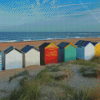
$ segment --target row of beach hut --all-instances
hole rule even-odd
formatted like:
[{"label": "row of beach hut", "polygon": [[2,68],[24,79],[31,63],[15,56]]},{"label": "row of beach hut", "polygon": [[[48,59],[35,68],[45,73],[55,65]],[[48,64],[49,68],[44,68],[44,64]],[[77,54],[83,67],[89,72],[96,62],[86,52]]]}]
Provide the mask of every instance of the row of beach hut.
[{"label": "row of beach hut", "polygon": [[62,42],[56,46],[56,45],[52,43],[48,43],[46,42],[39,46],[39,49],[38,49],[33,46],[27,45],[23,48],[20,50],[19,50],[16,48],[12,46],[10,47],[4,51],[4,56],[3,58],[4,64],[2,64],[2,54],[0,51],[0,69],[1,71],[3,66],[5,70],[9,69],[13,69],[26,67],[32,65],[43,65],[51,63],[57,63],[58,61],[62,62],[66,62],[71,60],[75,61],[77,59],[75,58],[87,60],[91,59],[94,55],[96,56],[100,56],[100,43],[88,41],[83,40],[79,40],[79,41],[75,43],[76,44],[66,42]]}]

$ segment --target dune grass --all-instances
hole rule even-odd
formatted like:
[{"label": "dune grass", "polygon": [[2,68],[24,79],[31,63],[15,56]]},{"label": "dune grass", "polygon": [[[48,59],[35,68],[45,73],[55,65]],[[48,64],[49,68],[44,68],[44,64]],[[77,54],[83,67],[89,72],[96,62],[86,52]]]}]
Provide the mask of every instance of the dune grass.
[{"label": "dune grass", "polygon": [[91,67],[96,67],[97,65],[98,64],[90,61],[91,60],[86,60],[78,59],[72,63],[74,64],[81,65]]},{"label": "dune grass", "polygon": [[97,63],[98,64],[100,64],[100,56],[95,56],[89,61]]},{"label": "dune grass", "polygon": [[98,67],[96,67],[94,66],[95,67],[91,66],[93,67],[87,66],[82,66],[79,71],[81,73],[82,73],[83,76],[88,77],[93,77],[97,78],[100,74],[100,68]]},{"label": "dune grass", "polygon": [[1,99],[0,100],[9,100],[10,99],[9,95],[8,97],[5,97]]},{"label": "dune grass", "polygon": [[39,100],[39,94],[40,96],[39,92],[38,85],[37,81],[33,80],[29,81],[26,81],[23,86],[24,87],[22,87],[17,91],[16,89],[11,93],[10,98],[9,100]]},{"label": "dune grass", "polygon": [[27,76],[25,76],[19,81],[20,85],[20,86],[24,86],[24,84],[28,79],[29,81],[29,77]]},{"label": "dune grass", "polygon": [[[61,99],[59,100],[100,100],[100,87],[98,87],[98,85],[95,87],[90,88],[88,87],[89,88],[83,87],[82,89],[78,89],[70,86],[69,85],[65,85],[61,84],[59,85],[63,87],[65,92],[64,91],[65,95],[61,97],[62,96],[58,97]],[[99,82],[98,83],[99,85]]]},{"label": "dune grass", "polygon": [[[44,70],[40,71],[36,76],[34,80],[30,80],[29,77],[30,77],[29,74],[28,74],[21,79],[23,80],[20,80],[20,84],[21,88],[17,91],[16,89],[13,91],[12,92],[9,98],[11,98],[8,100],[39,100],[41,98],[40,93],[41,93],[39,89],[39,87],[44,85],[45,86],[49,86],[49,89],[54,87],[54,88],[61,87],[58,89],[62,89],[63,87],[63,91],[62,93],[57,91],[56,89],[55,93],[56,91],[59,95],[59,100],[94,100],[98,99],[99,100],[98,98],[100,97],[100,90],[99,86],[98,88],[89,89],[85,88],[78,90],[77,89],[70,86],[66,84],[66,85],[61,84],[61,81],[60,83],[56,80],[62,81],[65,77],[66,78],[70,77],[70,74],[72,74],[71,70],[67,68],[68,64],[78,64],[83,66],[81,67],[80,68],[80,72],[83,73],[88,70],[92,69],[95,73],[99,73],[98,68],[96,68],[96,63],[93,62],[91,65],[91,61],[78,60],[76,61],[71,61],[67,63],[62,63],[58,65],[47,66]],[[52,88],[51,91],[47,91],[48,93],[45,92],[45,95],[42,96],[45,96],[48,94],[51,94]],[[15,75],[15,77],[16,79],[16,77],[21,75],[21,76],[24,74],[19,74]],[[45,100],[50,100],[50,95],[48,99]],[[54,99],[56,100],[56,98]],[[85,66],[87,67],[84,67]]]},{"label": "dune grass", "polygon": [[9,83],[10,82],[14,79],[20,76],[30,75],[28,74],[30,74],[28,70],[26,70],[21,72],[17,74],[15,74],[15,75],[10,77],[9,79]]}]

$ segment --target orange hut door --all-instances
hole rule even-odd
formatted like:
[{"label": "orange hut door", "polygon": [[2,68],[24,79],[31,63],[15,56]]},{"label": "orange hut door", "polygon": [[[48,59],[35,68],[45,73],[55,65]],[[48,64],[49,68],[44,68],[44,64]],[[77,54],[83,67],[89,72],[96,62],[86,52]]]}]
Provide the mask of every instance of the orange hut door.
[{"label": "orange hut door", "polygon": [[56,46],[51,45],[49,46],[45,49],[45,64],[53,63],[57,63],[58,61],[58,48],[54,47]]}]

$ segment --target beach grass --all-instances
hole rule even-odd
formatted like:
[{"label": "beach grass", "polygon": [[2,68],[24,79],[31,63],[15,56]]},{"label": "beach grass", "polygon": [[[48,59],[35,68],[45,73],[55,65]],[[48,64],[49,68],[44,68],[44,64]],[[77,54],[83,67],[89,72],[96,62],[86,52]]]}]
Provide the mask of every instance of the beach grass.
[{"label": "beach grass", "polygon": [[[20,74],[15,75],[15,79],[18,75],[19,76],[27,75],[20,80],[20,84],[21,88],[18,90],[15,89],[11,94],[9,98],[11,98],[8,100],[45,100],[40,98],[46,98],[46,100],[50,100],[51,97],[52,99],[52,95],[53,95],[61,100],[100,100],[97,98],[100,98],[100,87],[96,87],[91,89],[89,88],[87,88],[77,89],[66,84],[61,83],[61,81],[65,78],[71,77],[72,73],[71,69],[67,66],[69,66],[69,64],[76,65],[74,64],[81,65],[80,70],[79,70],[82,74],[84,77],[85,75],[84,72],[92,70],[90,71],[94,72],[92,75],[92,78],[93,77],[97,77],[99,73],[100,75],[100,71],[98,65],[90,60],[87,61],[83,60],[75,60],[77,61],[72,61],[60,63],[61,64],[57,65],[46,66],[46,68],[41,71],[36,75],[35,79],[29,79],[29,74],[24,74],[18,73]],[[91,74],[90,76],[86,74],[86,77],[91,77]],[[42,94],[41,96],[41,91],[46,91]],[[44,85],[45,89],[43,88],[40,89],[40,87],[43,87]],[[54,91],[57,92],[54,94]],[[53,99],[56,100],[56,99],[57,98]],[[59,90],[56,89],[58,88]],[[54,95],[56,94],[58,95]]]},{"label": "beach grass", "polygon": [[45,69],[41,71],[37,74],[37,75],[35,80],[39,80],[41,84],[46,84],[50,82],[51,82],[51,76],[48,74],[46,69]]},{"label": "beach grass", "polygon": [[30,75],[28,74],[30,74],[28,70],[26,70],[21,72],[17,74],[16,74],[13,76],[9,77],[9,82],[10,82],[14,79],[20,76]]},{"label": "beach grass", "polygon": [[89,61],[97,63],[98,64],[100,64],[100,56],[95,56]]},{"label": "beach grass", "polygon": [[73,64],[82,65],[90,67],[96,67],[97,65],[97,63],[92,62],[89,60],[78,59],[71,64]]},{"label": "beach grass", "polygon": [[[58,82],[55,78],[52,81],[52,76],[50,76],[53,75],[54,77],[53,73],[57,73],[59,73],[58,68],[56,72],[54,70],[54,72],[51,70],[50,72],[50,67],[48,71],[48,68],[45,68],[45,69],[41,71],[37,74],[35,79],[33,80],[29,80],[28,76],[24,76],[20,83],[21,87],[19,90],[16,90],[16,89],[13,91],[12,92],[9,98],[11,98],[8,100],[44,100],[40,98],[46,98],[46,100],[51,100],[49,99],[53,97],[52,96],[55,90],[56,93],[53,95],[58,98],[60,99],[58,100],[94,100],[98,98],[99,98],[100,93],[99,90],[100,88],[92,88],[94,89],[85,88],[78,90],[77,89],[66,84],[67,85],[63,85],[63,84]],[[42,89],[44,91],[42,95],[41,94]],[[40,89],[40,87],[43,87],[44,85],[45,89],[44,88]],[[47,73],[52,73],[50,74],[52,75],[49,74]],[[53,99],[56,100],[56,99],[57,98]],[[98,96],[97,94],[98,91]],[[47,95],[47,99],[46,97]],[[53,69],[53,66],[52,67]],[[63,70],[62,71],[63,73]]]},{"label": "beach grass", "polygon": [[21,88],[17,91],[15,88],[14,92],[13,90],[10,96],[10,99],[8,100],[39,100],[39,94],[40,96],[39,92],[38,85],[37,81],[33,80],[29,81],[26,81]]}]

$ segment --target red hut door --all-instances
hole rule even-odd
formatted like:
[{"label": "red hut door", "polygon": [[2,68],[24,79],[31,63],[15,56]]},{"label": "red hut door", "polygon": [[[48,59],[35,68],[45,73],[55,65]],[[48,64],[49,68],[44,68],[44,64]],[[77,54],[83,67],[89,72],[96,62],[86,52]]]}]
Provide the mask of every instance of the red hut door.
[{"label": "red hut door", "polygon": [[45,50],[45,64],[53,63],[57,63],[58,61],[58,48],[52,45],[48,46]]}]

